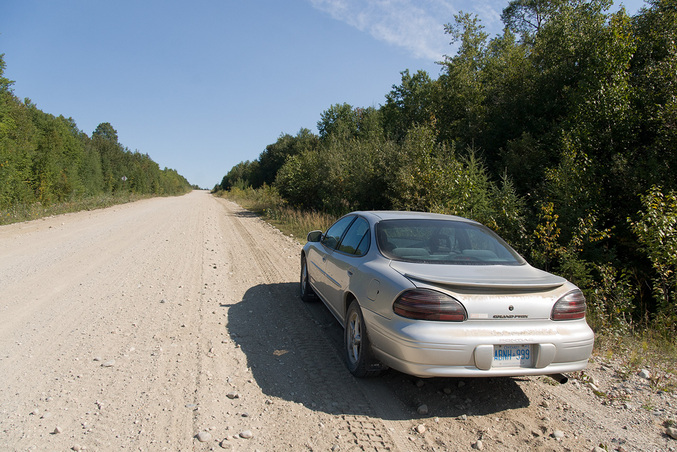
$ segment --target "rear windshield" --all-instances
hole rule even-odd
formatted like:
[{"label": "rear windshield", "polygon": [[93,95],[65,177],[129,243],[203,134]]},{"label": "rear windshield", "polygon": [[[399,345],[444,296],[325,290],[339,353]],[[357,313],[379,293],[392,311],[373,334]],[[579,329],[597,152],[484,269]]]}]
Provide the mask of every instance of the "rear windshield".
[{"label": "rear windshield", "polygon": [[521,265],[526,263],[518,254],[490,229],[478,224],[449,220],[429,220],[425,219],[409,220],[385,220],[378,223],[376,230],[378,249],[388,258],[400,261],[468,265]]}]

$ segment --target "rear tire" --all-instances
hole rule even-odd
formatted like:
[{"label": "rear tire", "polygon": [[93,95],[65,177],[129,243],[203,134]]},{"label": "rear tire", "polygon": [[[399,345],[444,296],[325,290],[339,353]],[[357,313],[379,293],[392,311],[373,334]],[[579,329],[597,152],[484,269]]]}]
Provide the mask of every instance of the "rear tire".
[{"label": "rear tire", "polygon": [[300,287],[300,298],[305,302],[315,301],[315,295],[313,290],[309,282],[308,278],[308,274],[307,263],[305,255],[301,259],[301,264]]},{"label": "rear tire", "polygon": [[344,329],[344,348],[346,356],[347,367],[353,375],[360,378],[377,376],[385,367],[374,357],[361,310],[357,301],[353,301],[350,305],[347,312]]}]

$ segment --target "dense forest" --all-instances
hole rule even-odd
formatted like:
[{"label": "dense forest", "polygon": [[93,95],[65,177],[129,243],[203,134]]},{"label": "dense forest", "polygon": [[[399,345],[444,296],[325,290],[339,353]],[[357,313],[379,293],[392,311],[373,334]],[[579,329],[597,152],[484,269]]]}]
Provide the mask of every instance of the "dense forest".
[{"label": "dense forest", "polygon": [[62,116],[55,117],[42,111],[28,99],[21,101],[14,95],[12,88],[13,82],[4,76],[5,66],[4,57],[0,54],[0,213],[14,207],[39,203],[44,206],[78,200],[103,194],[131,193],[141,195],[169,195],[185,193],[192,188],[186,180],[174,170],[161,168],[146,154],[132,152],[119,143],[116,130],[108,123],[100,123],[90,137],[79,129],[73,119]]},{"label": "dense forest", "polygon": [[225,175],[217,190],[248,186],[276,190],[286,204],[302,209],[340,214],[357,209],[397,209],[441,212],[473,218],[494,228],[534,265],[565,276],[583,288],[588,298],[589,314],[601,329],[622,332],[635,327],[655,329],[674,339],[677,328],[677,56],[677,0],[651,0],[632,18],[623,10],[611,12],[611,0],[511,0],[503,12],[504,32],[490,39],[477,16],[460,13],[444,28],[458,52],[439,62],[441,70],[437,80],[424,71],[401,72],[401,84],[393,87],[379,108],[335,104],[320,114],[317,135],[306,129],[282,135],[253,161],[240,162]]}]

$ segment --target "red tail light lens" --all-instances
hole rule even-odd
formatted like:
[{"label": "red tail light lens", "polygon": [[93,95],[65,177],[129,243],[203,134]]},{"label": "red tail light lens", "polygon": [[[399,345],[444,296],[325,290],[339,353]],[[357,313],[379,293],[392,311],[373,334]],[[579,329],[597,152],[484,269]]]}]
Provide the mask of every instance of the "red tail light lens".
[{"label": "red tail light lens", "polygon": [[461,303],[452,297],[443,293],[427,289],[412,289],[404,292],[398,297],[393,306],[394,312],[399,315],[411,319],[461,322],[467,320],[467,315],[465,310]]},{"label": "red tail light lens", "polygon": [[579,290],[575,290],[565,295],[556,302],[552,310],[551,317],[552,320],[568,320],[581,319],[585,317],[586,307],[586,302],[583,293]]}]

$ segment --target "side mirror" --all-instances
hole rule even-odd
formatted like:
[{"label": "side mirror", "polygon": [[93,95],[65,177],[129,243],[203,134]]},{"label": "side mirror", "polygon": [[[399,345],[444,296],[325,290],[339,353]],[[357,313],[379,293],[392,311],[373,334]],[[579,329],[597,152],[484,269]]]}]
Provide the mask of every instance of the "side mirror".
[{"label": "side mirror", "polygon": [[318,242],[321,240],[322,236],[322,231],[318,230],[316,230],[308,233],[307,237],[307,241],[310,242]]}]

